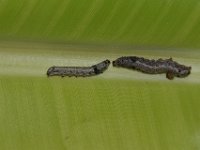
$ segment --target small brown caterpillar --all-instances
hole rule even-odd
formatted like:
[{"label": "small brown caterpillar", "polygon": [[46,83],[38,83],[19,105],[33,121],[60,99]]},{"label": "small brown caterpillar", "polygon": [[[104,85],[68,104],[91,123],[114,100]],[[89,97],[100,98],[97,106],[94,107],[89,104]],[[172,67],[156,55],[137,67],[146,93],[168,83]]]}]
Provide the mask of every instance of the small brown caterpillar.
[{"label": "small brown caterpillar", "polygon": [[106,61],[102,61],[102,62],[92,66],[88,67],[70,67],[58,66],[54,66],[50,67],[47,71],[47,75],[48,77],[51,76],[59,76],[63,77],[65,76],[72,77],[70,76],[81,77],[86,77],[97,75],[102,73],[107,69],[110,64],[110,61],[108,60],[104,60]]},{"label": "small brown caterpillar", "polygon": [[177,61],[173,61],[172,58],[166,59],[161,59],[161,58],[157,60],[151,59],[153,60],[146,59],[142,57],[132,56],[129,56],[125,57],[121,57],[112,62],[114,67],[120,67],[137,70],[148,74],[157,74],[166,73],[166,78],[170,79],[171,81],[174,77],[178,77],[182,78],[185,77],[189,75],[191,71],[191,67],[189,66],[185,66],[176,62]]}]

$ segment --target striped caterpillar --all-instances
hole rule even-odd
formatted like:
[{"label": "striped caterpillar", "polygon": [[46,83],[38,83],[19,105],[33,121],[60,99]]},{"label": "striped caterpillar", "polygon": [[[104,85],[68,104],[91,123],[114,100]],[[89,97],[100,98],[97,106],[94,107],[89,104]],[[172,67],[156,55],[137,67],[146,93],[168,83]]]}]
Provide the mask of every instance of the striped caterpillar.
[{"label": "striped caterpillar", "polygon": [[189,66],[185,66],[176,62],[177,61],[173,61],[172,58],[166,59],[161,59],[161,58],[157,60],[151,59],[153,60],[146,59],[142,57],[132,56],[129,56],[125,57],[121,57],[112,62],[114,67],[120,67],[137,70],[144,73],[151,74],[157,74],[166,73],[166,79],[167,77],[170,81],[171,80],[175,77],[179,77],[181,78],[185,77],[189,75],[191,71],[191,67]]},{"label": "striped caterpillar", "polygon": [[108,60],[104,60],[106,61],[103,61],[95,65],[88,67],[70,67],[58,66],[54,66],[50,67],[47,71],[47,75],[48,77],[51,76],[59,76],[63,77],[65,76],[72,77],[70,76],[81,77],[87,77],[97,75],[102,73],[107,69],[110,64],[110,61]]}]

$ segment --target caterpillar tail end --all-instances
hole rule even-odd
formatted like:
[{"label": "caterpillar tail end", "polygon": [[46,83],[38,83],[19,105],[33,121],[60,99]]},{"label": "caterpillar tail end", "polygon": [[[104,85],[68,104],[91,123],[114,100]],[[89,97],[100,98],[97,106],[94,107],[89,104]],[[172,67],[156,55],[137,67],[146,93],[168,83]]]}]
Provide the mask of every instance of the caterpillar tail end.
[{"label": "caterpillar tail end", "polygon": [[54,69],[54,67],[50,67],[47,71],[46,75],[48,76],[46,77],[50,77],[51,76]]},{"label": "caterpillar tail end", "polygon": [[115,67],[116,66],[116,62],[114,61],[112,61],[112,65]]}]

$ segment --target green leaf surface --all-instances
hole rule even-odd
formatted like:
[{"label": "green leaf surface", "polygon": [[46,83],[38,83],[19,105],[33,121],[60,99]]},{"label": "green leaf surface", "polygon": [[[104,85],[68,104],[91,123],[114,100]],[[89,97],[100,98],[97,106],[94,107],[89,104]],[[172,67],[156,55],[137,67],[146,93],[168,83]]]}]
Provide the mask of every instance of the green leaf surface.
[{"label": "green leaf surface", "polygon": [[127,44],[142,47],[165,47],[188,48],[200,48],[200,18],[200,0],[47,0],[49,1],[43,0],[0,0],[0,37],[10,39],[16,39],[48,40],[79,43],[102,43]]},{"label": "green leaf surface", "polygon": [[[196,150],[200,149],[200,72],[200,0],[194,0],[75,0],[0,0],[0,150],[135,150]],[[117,57],[135,55],[153,59],[172,57],[175,61],[192,67],[191,75],[182,79],[176,78],[171,81],[167,79],[164,74],[158,75],[149,75],[135,71],[110,67],[105,73],[89,78],[64,78],[56,77],[48,78],[45,73],[49,67],[54,65],[71,66],[90,66],[106,59],[115,60]]]},{"label": "green leaf surface", "polygon": [[[107,49],[103,47],[91,47],[83,45],[76,46],[53,44],[6,42],[1,42],[0,47],[0,104],[0,149],[9,150],[40,150],[59,149],[80,150],[85,149],[90,150],[111,150],[134,149],[143,150],[148,149],[157,150],[166,150],[199,149],[200,123],[200,108],[199,94],[200,88],[199,67],[199,63],[200,54],[195,51],[193,53],[186,51],[167,50],[163,51],[149,50],[135,50]],[[129,70],[110,67],[104,74],[89,78],[66,78],[56,77],[48,78],[46,75],[47,68],[53,65],[78,65],[87,66],[98,62],[107,58],[113,60],[122,55],[132,55],[145,56],[148,58],[167,58],[171,55],[176,60],[182,63],[192,66],[192,72],[189,77],[182,79],[177,78],[172,81],[165,78],[165,75],[151,75]]]}]

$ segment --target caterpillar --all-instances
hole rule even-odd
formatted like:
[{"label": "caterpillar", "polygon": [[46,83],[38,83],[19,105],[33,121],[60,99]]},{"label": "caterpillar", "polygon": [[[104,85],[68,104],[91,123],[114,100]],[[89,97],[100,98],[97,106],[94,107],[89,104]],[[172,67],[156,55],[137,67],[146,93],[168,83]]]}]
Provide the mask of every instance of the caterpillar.
[{"label": "caterpillar", "polygon": [[171,80],[175,77],[183,78],[184,77],[188,76],[191,72],[191,66],[187,66],[180,64],[175,61],[172,60],[172,58],[167,59],[163,59],[161,58],[157,60],[151,59],[153,60],[146,59],[142,57],[132,56],[128,56],[124,57],[121,57],[112,62],[113,66],[116,67],[121,67],[130,69],[137,70],[144,73],[151,74],[159,74],[166,73],[166,79],[167,77],[170,81]]},{"label": "caterpillar", "polygon": [[65,77],[63,76],[73,77],[71,76],[80,77],[87,77],[97,75],[102,73],[109,67],[110,63],[110,61],[108,60],[104,60],[106,61],[103,61],[95,65],[93,65],[89,67],[76,67],[68,66],[70,67],[60,66],[54,66],[50,67],[47,71],[47,75],[48,77],[51,76],[58,76]]}]

